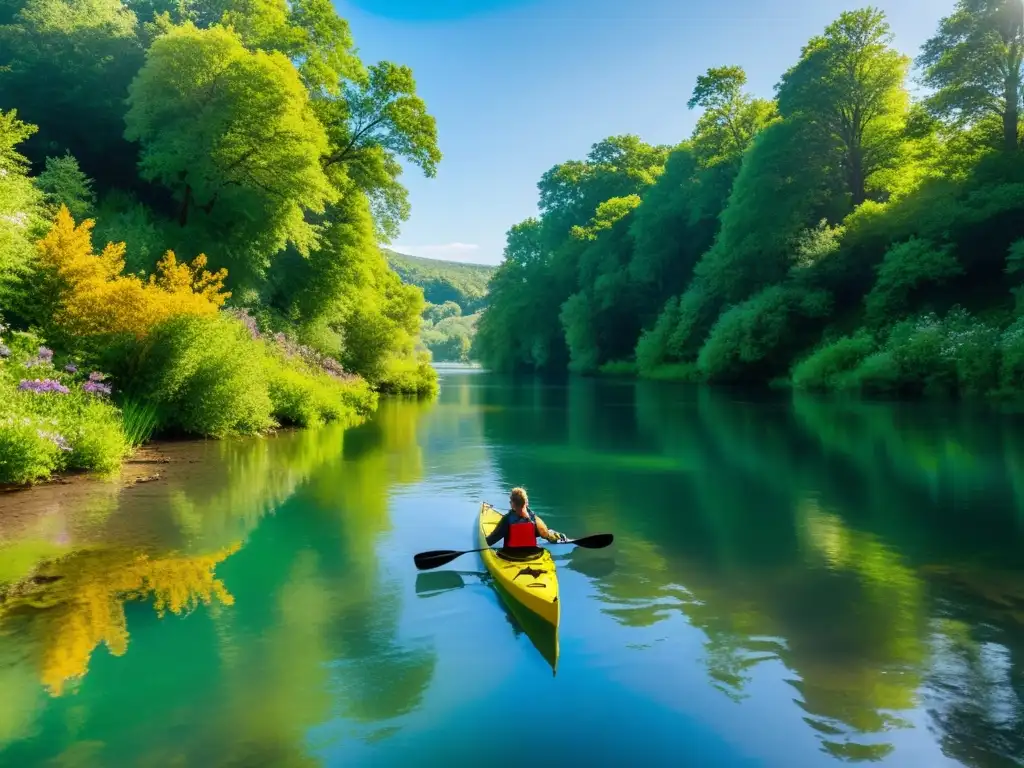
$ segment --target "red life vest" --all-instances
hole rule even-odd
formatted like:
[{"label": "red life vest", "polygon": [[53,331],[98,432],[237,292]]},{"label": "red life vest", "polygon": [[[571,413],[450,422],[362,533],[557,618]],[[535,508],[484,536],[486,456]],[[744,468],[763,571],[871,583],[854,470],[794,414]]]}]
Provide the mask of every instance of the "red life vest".
[{"label": "red life vest", "polygon": [[506,537],[505,546],[509,548],[528,547],[537,547],[536,525],[533,521],[528,520],[520,523],[510,523],[508,527],[508,533]]}]

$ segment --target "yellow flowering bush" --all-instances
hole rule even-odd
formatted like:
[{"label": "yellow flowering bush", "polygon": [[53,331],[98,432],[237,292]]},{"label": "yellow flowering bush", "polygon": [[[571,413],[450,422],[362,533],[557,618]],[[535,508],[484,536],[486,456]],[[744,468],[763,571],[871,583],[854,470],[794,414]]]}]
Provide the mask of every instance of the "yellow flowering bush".
[{"label": "yellow flowering bush", "polygon": [[63,333],[80,337],[126,334],[143,337],[158,323],[175,315],[215,316],[230,294],[222,289],[227,270],[211,273],[206,270],[206,256],[201,254],[190,264],[178,261],[173,251],[168,251],[157,265],[157,272],[144,281],[135,275],[123,275],[125,243],[108,243],[99,255],[94,253],[91,236],[94,221],[88,218],[77,225],[66,207],[62,206],[49,233],[37,243],[40,264],[52,284],[55,305],[52,318]]}]

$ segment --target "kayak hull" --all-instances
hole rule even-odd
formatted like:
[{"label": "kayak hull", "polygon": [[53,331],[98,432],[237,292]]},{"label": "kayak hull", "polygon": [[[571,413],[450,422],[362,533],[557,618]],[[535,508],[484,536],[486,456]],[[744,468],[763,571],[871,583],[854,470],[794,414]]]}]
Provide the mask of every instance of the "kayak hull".
[{"label": "kayak hull", "polygon": [[[556,565],[549,551],[541,548],[525,555],[488,548],[481,553],[485,566],[497,583],[506,599],[517,604],[508,606],[515,612],[519,608],[523,608],[556,629],[560,620],[560,604]],[[486,502],[482,502],[480,511],[479,530],[479,547],[487,547],[486,536],[492,532],[503,515]]]}]

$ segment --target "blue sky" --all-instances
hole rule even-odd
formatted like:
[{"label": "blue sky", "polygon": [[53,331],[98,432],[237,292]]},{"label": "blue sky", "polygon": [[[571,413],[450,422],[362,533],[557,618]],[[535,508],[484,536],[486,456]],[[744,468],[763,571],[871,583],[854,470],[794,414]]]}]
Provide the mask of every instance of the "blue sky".
[{"label": "blue sky", "polygon": [[507,228],[536,213],[537,181],[554,164],[585,156],[592,144],[608,136],[632,132],[650,143],[674,144],[688,136],[698,115],[686,108],[696,77],[709,67],[737,63],[747,70],[751,91],[769,98],[780,75],[798,59],[801,46],[843,11],[873,4],[887,13],[899,48],[913,57],[955,0],[567,0],[334,0],[341,15],[349,21],[361,56],[367,63],[387,59],[412,66],[420,93],[437,120],[442,160],[435,179],[426,179],[413,167],[402,176],[410,192],[412,214],[392,248],[415,255],[491,264],[500,262]]}]

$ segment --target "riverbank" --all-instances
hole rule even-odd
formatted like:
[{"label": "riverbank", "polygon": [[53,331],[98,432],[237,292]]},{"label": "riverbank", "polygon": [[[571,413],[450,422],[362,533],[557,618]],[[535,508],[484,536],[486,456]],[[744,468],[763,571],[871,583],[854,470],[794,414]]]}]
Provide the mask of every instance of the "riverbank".
[{"label": "riverbank", "polygon": [[77,224],[63,205],[49,228],[38,240],[36,269],[45,279],[34,282],[23,276],[18,289],[29,309],[14,313],[23,328],[14,331],[0,321],[0,485],[26,485],[79,470],[112,475],[137,448],[160,436],[222,437],[263,434],[287,426],[307,428],[362,418],[375,410],[380,394],[435,395],[438,376],[423,354],[414,352],[410,337],[386,338],[359,351],[374,355],[353,370],[314,345],[301,343],[301,328],[254,316],[245,308],[222,308],[231,294],[222,290],[226,272],[208,273],[203,256],[180,266],[169,251],[147,282],[124,272],[124,264],[115,257],[124,244],[109,244],[97,255],[91,244],[92,220]]},{"label": "riverbank", "polygon": [[[420,335],[425,296],[391,269],[379,245],[396,237],[411,211],[399,177],[405,160],[432,177],[440,161],[435,120],[420,97],[410,68],[388,61],[365,65],[358,57],[346,23],[331,6],[281,8],[271,38],[250,36],[267,21],[254,9],[161,12],[114,2],[54,29],[34,5],[0,20],[0,37],[8,42],[0,131],[0,483],[29,484],[77,471],[116,474],[125,458],[153,437],[186,436],[219,438],[263,434],[286,426],[317,427],[373,413],[380,395],[433,396],[438,386]],[[60,99],[38,97],[44,80]]]},{"label": "riverbank", "polygon": [[604,364],[592,375],[600,378],[657,381],[716,387],[790,391],[869,400],[922,401],[956,401],[1002,405],[1024,404],[1024,348],[1020,344],[1024,322],[1019,322],[1005,331],[1006,344],[986,349],[974,347],[961,353],[958,359],[939,348],[943,339],[930,339],[931,353],[914,358],[914,349],[884,349],[873,354],[852,355],[847,347],[863,350],[870,346],[863,342],[844,340],[820,348],[798,364],[791,375],[776,377],[768,381],[740,382],[710,382],[695,363],[663,364],[644,371],[633,361],[614,361]]}]

